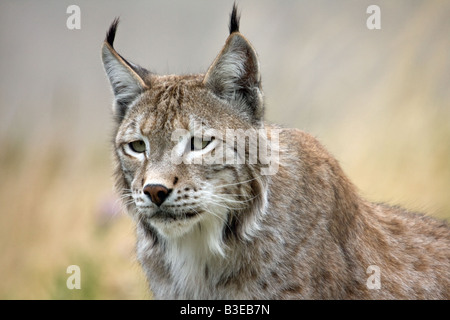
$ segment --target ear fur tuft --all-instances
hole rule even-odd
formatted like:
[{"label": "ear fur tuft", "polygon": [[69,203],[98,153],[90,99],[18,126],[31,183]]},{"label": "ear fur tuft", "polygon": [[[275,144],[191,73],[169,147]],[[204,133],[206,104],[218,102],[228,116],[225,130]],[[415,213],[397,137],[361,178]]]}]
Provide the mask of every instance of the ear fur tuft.
[{"label": "ear fur tuft", "polygon": [[237,11],[237,7],[236,3],[234,3],[230,17],[229,30],[230,34],[234,33],[235,32],[239,32],[240,15],[239,15]]},{"label": "ear fur tuft", "polygon": [[129,108],[131,103],[149,86],[144,80],[147,76],[149,72],[145,69],[129,62],[116,52],[113,45],[119,20],[117,17],[112,23],[107,33],[102,49],[102,61],[113,91],[115,99],[114,103],[113,112],[117,119],[121,121],[125,115]]},{"label": "ear fur tuft", "polygon": [[256,52],[250,43],[239,31],[239,22],[240,18],[237,12],[237,7],[235,3],[232,10],[229,28],[231,34],[229,35],[223,48],[212,64],[209,68],[203,80],[204,85],[214,93],[219,98],[228,101],[231,106],[246,116],[251,121],[256,123],[262,121],[263,111],[263,96],[262,92],[259,62]]},{"label": "ear fur tuft", "polygon": [[119,17],[116,17],[111,24],[109,29],[107,32],[105,40],[113,49],[113,45],[117,28],[120,20]]}]

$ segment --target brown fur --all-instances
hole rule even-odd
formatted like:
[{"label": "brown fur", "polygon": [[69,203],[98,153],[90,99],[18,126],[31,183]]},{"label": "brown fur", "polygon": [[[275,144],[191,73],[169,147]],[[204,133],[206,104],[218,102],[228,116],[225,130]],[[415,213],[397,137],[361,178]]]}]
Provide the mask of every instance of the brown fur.
[{"label": "brown fur", "polygon": [[[137,254],[149,280],[150,288],[156,298],[249,299],[450,299],[450,229],[447,223],[399,208],[369,202],[361,198],[336,161],[314,137],[299,130],[282,128],[265,123],[262,118],[264,107],[257,56],[252,46],[239,32],[239,19],[234,8],[230,25],[231,33],[223,49],[205,75],[163,76],[152,74],[118,55],[113,46],[117,21],[113,24],[103,47],[103,60],[116,97],[114,111],[116,117],[115,142],[116,186],[137,226]],[[279,136],[277,171],[274,175],[263,175],[260,170],[266,165],[261,161],[239,165],[215,164],[173,164],[170,155],[178,143],[170,138],[175,129],[192,130],[192,118],[225,134],[226,129],[265,130],[270,142],[275,131]],[[170,192],[166,201],[159,208],[143,193],[144,186],[150,184],[162,185]],[[366,272],[369,266],[377,266],[380,271],[380,289],[369,288],[367,281],[371,274]],[[130,151],[129,143],[139,139],[147,141],[148,151],[139,154]],[[244,152],[249,153],[248,143]]]}]

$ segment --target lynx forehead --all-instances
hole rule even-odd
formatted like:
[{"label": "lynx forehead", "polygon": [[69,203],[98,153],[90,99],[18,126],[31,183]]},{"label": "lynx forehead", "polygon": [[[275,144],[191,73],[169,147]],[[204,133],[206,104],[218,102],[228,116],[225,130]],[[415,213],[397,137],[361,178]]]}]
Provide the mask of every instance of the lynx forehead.
[{"label": "lynx forehead", "polygon": [[[283,128],[263,122],[264,102],[258,56],[252,45],[239,31],[239,16],[235,5],[231,14],[228,37],[224,46],[204,75],[157,75],[123,58],[113,46],[118,23],[117,19],[113,21],[102,47],[103,64],[113,91],[115,184],[127,210],[136,222],[137,256],[147,276],[150,288],[155,298],[214,299],[339,299],[386,298],[390,299],[421,298],[448,299],[450,295],[450,229],[447,223],[387,205],[371,203],[361,198],[336,161],[315,138],[299,130]],[[367,270],[374,270],[379,273],[370,279]]]}]

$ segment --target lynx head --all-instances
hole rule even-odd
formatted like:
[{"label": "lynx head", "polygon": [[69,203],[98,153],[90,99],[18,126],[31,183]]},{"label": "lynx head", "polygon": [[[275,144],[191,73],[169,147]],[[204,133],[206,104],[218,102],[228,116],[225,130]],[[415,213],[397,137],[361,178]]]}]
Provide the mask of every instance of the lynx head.
[{"label": "lynx head", "polygon": [[[235,6],[231,14],[230,33],[223,48],[205,74],[191,75],[158,75],[124,59],[114,48],[113,44],[118,24],[117,18],[111,25],[102,48],[103,64],[114,94],[113,114],[115,119],[114,143],[116,187],[129,212],[154,241],[184,241],[190,237],[200,237],[210,250],[223,254],[225,240],[231,237],[244,238],[250,236],[255,229],[266,204],[267,176],[261,175],[261,161],[248,161],[252,143],[244,141],[244,154],[239,154],[235,141],[226,141],[228,131],[260,133],[264,129],[263,116],[263,100],[259,64],[255,50],[239,31],[239,17]],[[230,159],[239,160],[243,155],[246,160],[239,163],[216,160],[225,156]]]}]

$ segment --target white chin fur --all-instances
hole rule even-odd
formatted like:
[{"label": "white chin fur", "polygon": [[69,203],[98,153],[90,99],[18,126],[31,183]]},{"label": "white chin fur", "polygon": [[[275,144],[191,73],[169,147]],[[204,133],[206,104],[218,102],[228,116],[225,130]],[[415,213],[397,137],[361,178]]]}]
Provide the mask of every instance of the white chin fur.
[{"label": "white chin fur", "polygon": [[202,218],[200,214],[196,216],[191,218],[185,219],[179,219],[175,220],[169,219],[165,220],[155,219],[150,220],[151,225],[155,227],[159,232],[163,236],[168,240],[173,240],[182,237],[187,234],[191,232],[196,232],[193,230]]},{"label": "white chin fur", "polygon": [[[194,217],[186,219],[172,220],[162,220],[152,219],[150,222],[166,240],[168,244],[175,247],[181,251],[185,250],[195,256],[198,254],[209,256],[210,254],[224,256],[225,254],[222,236],[222,232],[226,219],[226,212],[217,212],[213,213],[207,212],[202,212]],[[176,255],[172,258],[176,259]]]}]

